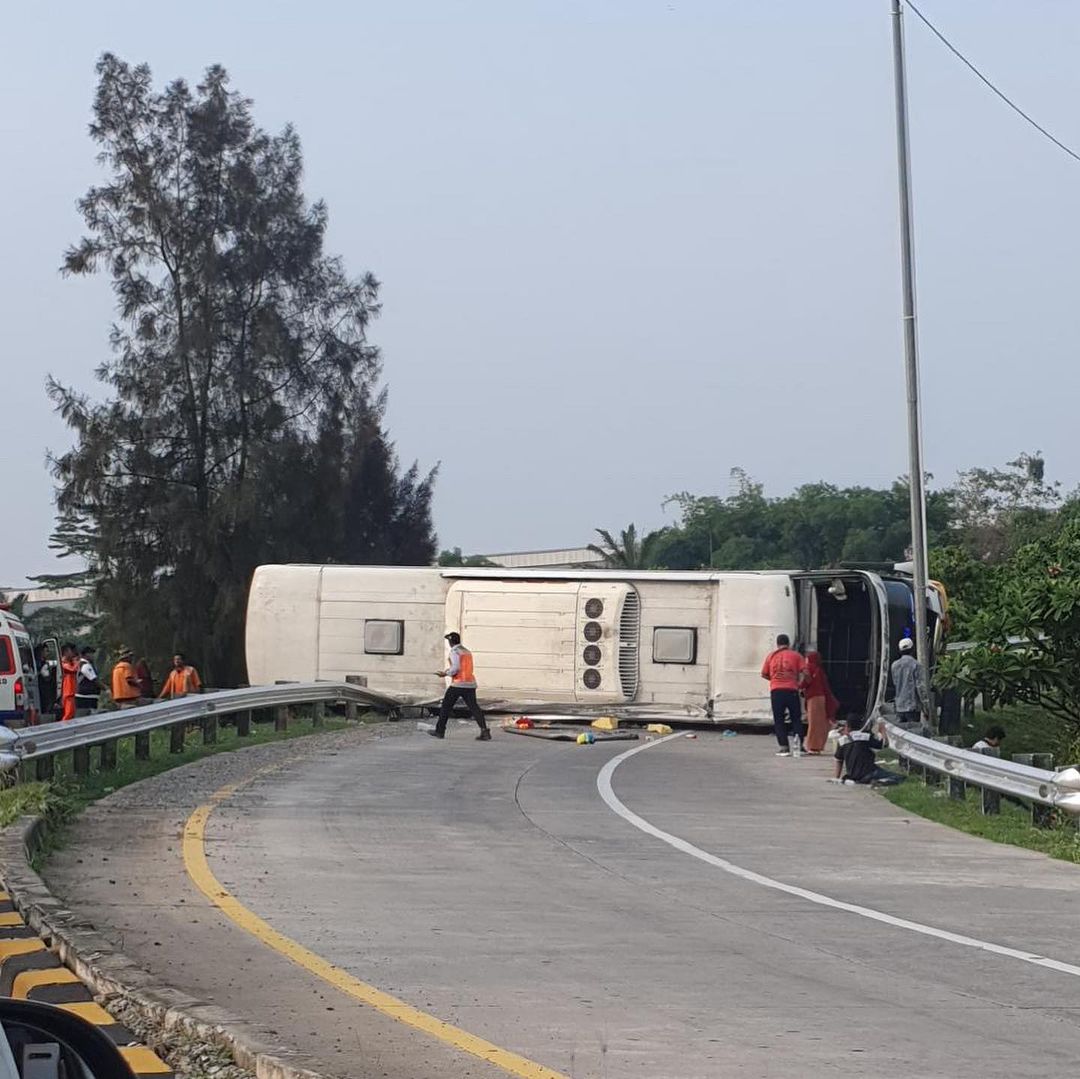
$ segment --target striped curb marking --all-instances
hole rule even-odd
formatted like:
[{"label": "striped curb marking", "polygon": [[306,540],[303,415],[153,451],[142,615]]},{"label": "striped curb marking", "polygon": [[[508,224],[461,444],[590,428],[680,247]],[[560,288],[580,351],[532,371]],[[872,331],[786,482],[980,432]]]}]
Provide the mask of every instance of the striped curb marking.
[{"label": "striped curb marking", "polygon": [[92,993],[25,922],[16,910],[8,892],[0,892],[0,995],[52,1004],[97,1026],[116,1046],[135,1074],[156,1079],[173,1079],[173,1070],[151,1050],[139,1044],[134,1034],[94,1000]]}]

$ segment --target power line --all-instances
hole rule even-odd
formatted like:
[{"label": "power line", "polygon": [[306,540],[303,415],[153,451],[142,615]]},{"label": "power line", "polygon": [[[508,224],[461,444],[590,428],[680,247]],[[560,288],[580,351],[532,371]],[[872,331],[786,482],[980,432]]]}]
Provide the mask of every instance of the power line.
[{"label": "power line", "polygon": [[944,35],[919,9],[911,0],[904,0],[904,6],[912,11],[925,26],[940,40],[943,45],[998,97],[1010,108],[1045,137],[1071,157],[1080,163],[1080,155],[1056,137],[1014,102],[1002,91],[947,39]]}]

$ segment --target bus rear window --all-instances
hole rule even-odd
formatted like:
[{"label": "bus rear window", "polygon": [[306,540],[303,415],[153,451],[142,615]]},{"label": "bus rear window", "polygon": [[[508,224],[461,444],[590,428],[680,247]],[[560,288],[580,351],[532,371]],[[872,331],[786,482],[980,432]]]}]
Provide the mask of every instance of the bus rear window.
[{"label": "bus rear window", "polygon": [[0,636],[0,676],[13,675],[16,673],[13,648],[11,638],[7,636]]}]

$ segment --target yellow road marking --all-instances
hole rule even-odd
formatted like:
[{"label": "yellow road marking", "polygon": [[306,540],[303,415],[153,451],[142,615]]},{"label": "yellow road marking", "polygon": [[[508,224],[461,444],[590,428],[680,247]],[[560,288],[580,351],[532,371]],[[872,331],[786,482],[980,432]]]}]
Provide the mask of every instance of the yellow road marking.
[{"label": "yellow road marking", "polygon": [[139,1075],[172,1074],[172,1069],[151,1050],[142,1046],[128,1046],[126,1047],[117,1047],[133,1072]]},{"label": "yellow road marking", "polygon": [[81,984],[81,980],[71,971],[64,967],[58,967],[49,969],[25,971],[15,976],[11,994],[13,998],[25,999],[31,990],[43,986],[49,986],[67,984]]},{"label": "yellow road marking", "polygon": [[345,994],[391,1018],[420,1031],[454,1048],[484,1061],[519,1079],[565,1079],[569,1077],[494,1044],[418,1009],[360,980],[278,931],[243,905],[223,887],[213,874],[206,859],[205,836],[207,823],[214,809],[239,789],[275,766],[261,771],[247,780],[226,786],[211,796],[211,800],[194,811],[185,824],[182,846],[183,860],[187,873],[199,890],[233,922],[268,946]]},{"label": "yellow road marking", "polygon": [[25,924],[21,915],[17,912],[0,912],[0,927],[12,927],[21,926]]},{"label": "yellow road marking", "polygon": [[46,950],[44,942],[36,938],[26,938],[24,939],[0,939],[0,961],[6,958]]},{"label": "yellow road marking", "polygon": [[79,1002],[61,1003],[55,1006],[69,1012],[96,1026],[115,1026],[118,1022],[113,1016],[97,1003],[91,1002]]}]

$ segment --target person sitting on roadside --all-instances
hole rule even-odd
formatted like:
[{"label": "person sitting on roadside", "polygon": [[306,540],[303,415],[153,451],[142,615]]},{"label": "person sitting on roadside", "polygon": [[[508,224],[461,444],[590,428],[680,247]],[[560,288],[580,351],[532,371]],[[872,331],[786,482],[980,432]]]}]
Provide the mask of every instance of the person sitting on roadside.
[{"label": "person sitting on roadside", "polygon": [[895,785],[903,781],[905,777],[888,771],[877,764],[875,753],[887,746],[887,737],[883,724],[879,724],[878,735],[864,729],[852,715],[845,715],[840,724],[841,733],[834,756],[835,760],[834,782],[880,786]]},{"label": "person sitting on roadside", "polygon": [[1006,734],[1005,730],[999,725],[995,725],[988,728],[981,739],[974,743],[971,748],[973,751],[982,752],[988,749],[998,749]]}]

